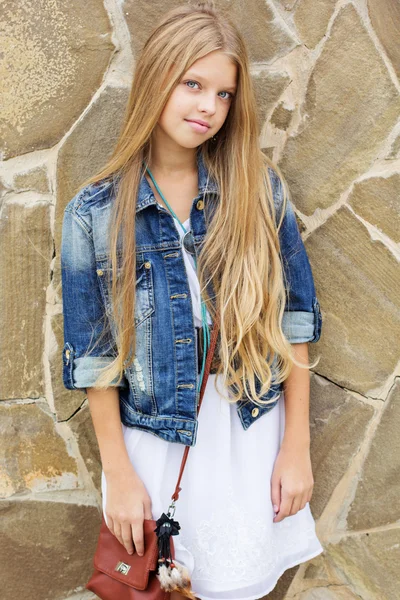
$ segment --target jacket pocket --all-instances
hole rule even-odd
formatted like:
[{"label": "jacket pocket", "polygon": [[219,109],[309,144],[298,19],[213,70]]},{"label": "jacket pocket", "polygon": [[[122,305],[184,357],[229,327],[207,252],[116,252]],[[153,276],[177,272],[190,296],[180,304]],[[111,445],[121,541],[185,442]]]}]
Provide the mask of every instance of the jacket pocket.
[{"label": "jacket pocket", "polygon": [[[136,268],[136,294],[134,320],[136,327],[152,315],[155,310],[153,278],[153,266],[151,261],[147,260],[143,260],[143,258],[138,256]],[[109,317],[112,317],[111,287],[112,283],[112,270],[108,259],[96,260],[97,273],[100,283],[100,287],[106,311]],[[118,280],[122,274],[122,268],[118,266],[117,275]]]}]

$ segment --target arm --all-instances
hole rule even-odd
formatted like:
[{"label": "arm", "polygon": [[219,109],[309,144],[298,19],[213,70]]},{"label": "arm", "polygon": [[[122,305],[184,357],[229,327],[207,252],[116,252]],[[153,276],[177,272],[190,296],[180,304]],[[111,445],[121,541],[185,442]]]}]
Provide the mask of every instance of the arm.
[{"label": "arm", "polygon": [[[294,364],[290,374],[283,384],[285,403],[285,431],[282,446],[295,447],[303,449],[309,449],[310,443],[309,412],[310,376],[308,370],[301,368]],[[303,364],[308,364],[308,342],[297,344],[292,344],[292,348],[296,359]]]}]

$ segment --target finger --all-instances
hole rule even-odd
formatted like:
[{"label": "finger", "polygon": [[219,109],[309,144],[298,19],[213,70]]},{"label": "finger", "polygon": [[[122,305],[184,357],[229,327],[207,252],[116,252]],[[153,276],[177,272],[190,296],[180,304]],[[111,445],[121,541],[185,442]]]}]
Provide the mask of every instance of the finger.
[{"label": "finger", "polygon": [[135,545],[135,549],[139,556],[143,556],[144,552],[144,547],[143,524],[143,519],[135,519],[131,524],[131,528],[133,540]]},{"label": "finger", "polygon": [[290,509],[292,504],[293,498],[294,497],[282,494],[280,509],[277,515],[274,517],[273,522],[278,522],[282,521],[285,517],[289,515]]},{"label": "finger", "polygon": [[144,505],[144,518],[152,520],[153,518],[151,506],[151,502],[150,504]]},{"label": "finger", "polygon": [[113,520],[109,515],[105,514],[105,521],[107,526],[111,532],[112,533],[114,534],[114,530],[113,529],[114,525],[113,524]]},{"label": "finger", "polygon": [[274,510],[274,512],[278,512],[281,502],[281,487],[280,478],[276,477],[271,479],[271,500]]},{"label": "finger", "polygon": [[123,545],[123,541],[121,533],[121,525],[119,522],[115,521],[114,522],[114,534],[116,538],[117,538],[121,545]]},{"label": "finger", "polygon": [[289,516],[295,515],[300,509],[302,496],[303,495],[299,494],[294,497],[290,511]]},{"label": "finger", "polygon": [[129,554],[133,554],[133,544],[131,527],[129,522],[126,522],[122,524],[121,530],[121,534],[123,542],[123,544]]}]

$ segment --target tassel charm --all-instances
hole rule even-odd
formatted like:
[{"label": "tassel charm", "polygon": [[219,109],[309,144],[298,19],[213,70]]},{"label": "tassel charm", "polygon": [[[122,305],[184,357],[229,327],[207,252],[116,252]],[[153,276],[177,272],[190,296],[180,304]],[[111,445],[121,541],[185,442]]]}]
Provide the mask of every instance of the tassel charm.
[{"label": "tassel charm", "polygon": [[177,562],[172,556],[170,542],[171,535],[179,535],[180,524],[172,518],[175,511],[175,506],[173,501],[167,513],[163,513],[160,518],[155,522],[157,526],[155,530],[158,540],[158,554],[157,577],[160,583],[161,588],[168,592],[176,591],[180,593],[191,600],[196,600],[196,596],[192,593],[191,586],[190,575],[188,569],[183,565]]}]

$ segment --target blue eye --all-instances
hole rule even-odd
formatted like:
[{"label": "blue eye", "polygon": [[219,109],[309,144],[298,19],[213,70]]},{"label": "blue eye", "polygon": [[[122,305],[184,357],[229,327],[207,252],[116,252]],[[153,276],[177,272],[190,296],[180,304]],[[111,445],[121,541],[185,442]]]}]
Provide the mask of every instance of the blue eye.
[{"label": "blue eye", "polygon": [[[185,82],[185,86],[186,85],[190,83],[193,83],[197,85],[199,85],[198,82],[197,82],[193,80],[189,80]],[[224,93],[229,94],[229,97],[231,98],[235,97],[233,96],[235,95],[229,92],[221,92]],[[224,97],[223,100],[227,100],[230,98]],[[194,89],[194,88],[189,86],[189,89]]]}]

